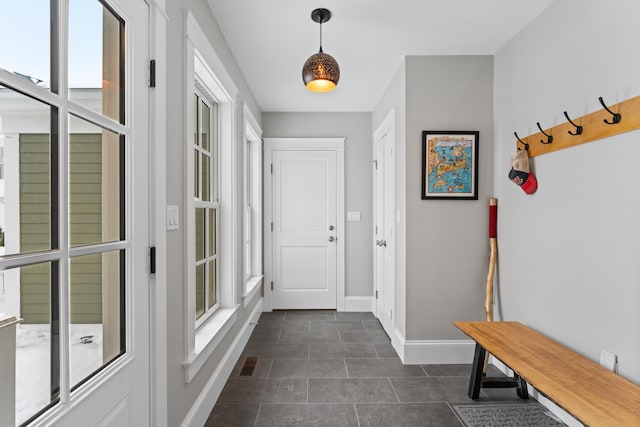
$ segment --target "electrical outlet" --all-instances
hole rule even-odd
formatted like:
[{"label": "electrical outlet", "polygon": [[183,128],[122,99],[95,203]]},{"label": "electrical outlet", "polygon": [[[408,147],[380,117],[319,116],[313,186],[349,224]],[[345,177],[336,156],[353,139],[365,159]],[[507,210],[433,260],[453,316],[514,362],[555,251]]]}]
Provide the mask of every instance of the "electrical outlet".
[{"label": "electrical outlet", "polygon": [[613,353],[603,349],[602,348],[600,358],[600,365],[606,368],[615,373],[617,373],[617,355]]}]

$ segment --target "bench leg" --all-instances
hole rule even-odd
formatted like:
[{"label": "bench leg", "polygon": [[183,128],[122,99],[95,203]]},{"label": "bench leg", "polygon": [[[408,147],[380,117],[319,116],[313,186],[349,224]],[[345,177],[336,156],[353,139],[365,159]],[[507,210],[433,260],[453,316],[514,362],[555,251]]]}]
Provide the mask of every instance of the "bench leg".
[{"label": "bench leg", "polygon": [[518,397],[525,400],[529,398],[527,384],[525,380],[521,377],[514,373],[514,377],[518,380],[517,393]]},{"label": "bench leg", "polygon": [[471,375],[468,393],[468,397],[474,400],[478,400],[482,382],[483,370],[486,351],[480,344],[476,343]]}]

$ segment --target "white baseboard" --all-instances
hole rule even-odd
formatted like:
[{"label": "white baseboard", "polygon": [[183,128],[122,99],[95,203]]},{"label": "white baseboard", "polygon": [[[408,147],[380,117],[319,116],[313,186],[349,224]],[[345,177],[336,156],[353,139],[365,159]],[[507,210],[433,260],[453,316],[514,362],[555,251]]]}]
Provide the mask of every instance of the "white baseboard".
[{"label": "white baseboard", "polygon": [[353,296],[351,297],[345,297],[345,308],[344,306],[346,312],[375,312],[374,302],[374,298],[370,296],[369,297],[363,296]]},{"label": "white baseboard", "polygon": [[394,330],[394,334],[390,337],[392,346],[396,351],[399,357],[404,363],[405,357],[404,337],[400,331],[396,328]]},{"label": "white baseboard", "polygon": [[[537,401],[565,423],[568,427],[584,427],[584,425],[560,407],[542,395],[534,388],[529,384],[527,384],[528,392],[530,397]],[[507,376],[512,376],[513,372],[510,368],[499,360],[492,356],[491,355],[488,362],[493,364]]]},{"label": "white baseboard", "polygon": [[457,364],[472,363],[475,346],[475,342],[471,340],[406,340],[396,328],[396,336],[392,338],[392,344],[404,364]]},{"label": "white baseboard", "polygon": [[254,328],[263,310],[263,300],[261,297],[238,334],[223,357],[191,408],[187,415],[181,424],[182,427],[190,427],[203,426],[221,393],[226,382],[232,372],[237,360],[245,347]]},{"label": "white baseboard", "polygon": [[428,340],[424,341],[413,340],[404,342],[404,357],[403,362],[406,364],[454,364],[471,363],[473,360],[475,345],[474,341],[460,340]]}]

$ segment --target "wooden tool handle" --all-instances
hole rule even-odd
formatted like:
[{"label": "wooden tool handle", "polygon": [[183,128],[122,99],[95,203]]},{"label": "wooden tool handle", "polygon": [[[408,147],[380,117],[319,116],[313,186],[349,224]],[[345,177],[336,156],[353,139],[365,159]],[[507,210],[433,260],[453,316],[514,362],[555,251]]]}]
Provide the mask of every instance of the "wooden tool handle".
[{"label": "wooden tool handle", "polygon": [[493,321],[493,284],[497,258],[497,198],[490,198],[489,203],[489,232],[490,254],[489,268],[486,283],[486,295],[484,308],[486,313],[486,321]]},{"label": "wooden tool handle", "polygon": [[496,266],[497,256],[497,239],[491,237],[490,242],[490,250],[491,252],[489,264],[489,269],[486,282],[486,297],[484,306],[486,314],[486,321],[493,321],[493,288],[494,274]]}]

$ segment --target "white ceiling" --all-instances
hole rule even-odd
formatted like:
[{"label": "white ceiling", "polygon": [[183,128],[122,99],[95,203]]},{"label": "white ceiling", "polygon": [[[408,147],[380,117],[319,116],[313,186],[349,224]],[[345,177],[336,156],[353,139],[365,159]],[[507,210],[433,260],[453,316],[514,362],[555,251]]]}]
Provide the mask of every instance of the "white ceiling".
[{"label": "white ceiling", "polygon": [[[492,55],[545,9],[554,0],[265,0],[207,0],[246,79],[262,111],[372,111],[406,55]],[[323,25],[323,51],[335,57],[340,66],[341,76],[337,89],[329,93],[311,93],[303,85],[301,72],[304,61],[319,49],[319,25],[310,19],[311,11],[319,7],[328,8],[332,14],[331,20]]]}]

